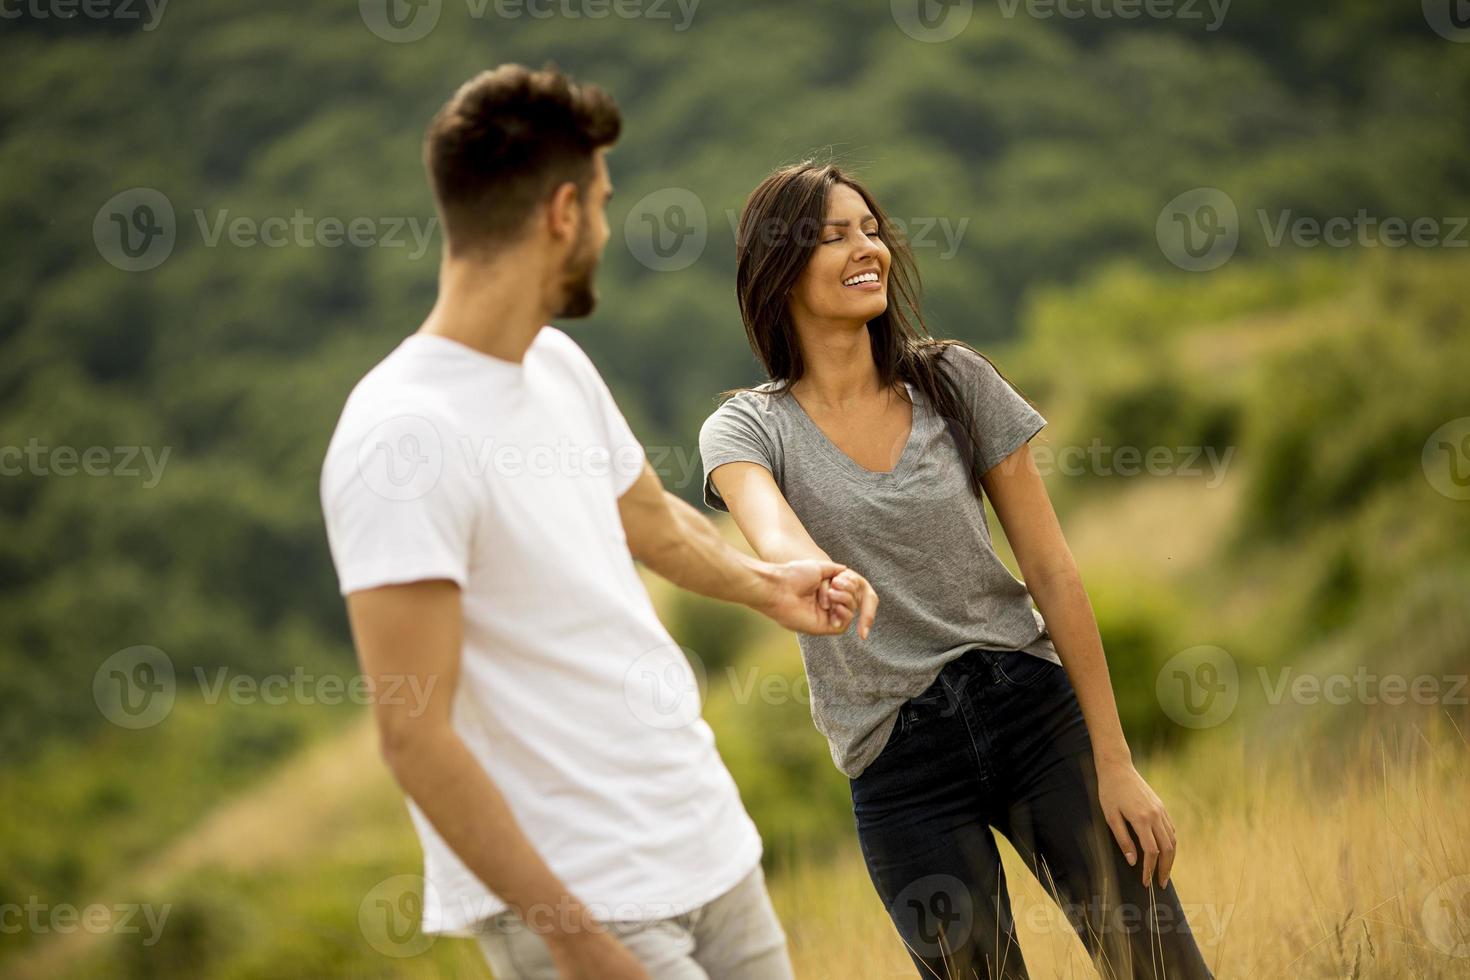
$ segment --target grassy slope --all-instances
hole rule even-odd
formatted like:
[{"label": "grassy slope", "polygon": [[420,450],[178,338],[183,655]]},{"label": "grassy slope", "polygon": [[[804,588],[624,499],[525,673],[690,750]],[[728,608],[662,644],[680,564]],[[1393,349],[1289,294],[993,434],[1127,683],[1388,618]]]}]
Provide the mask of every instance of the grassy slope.
[{"label": "grassy slope", "polygon": [[[1470,787],[1459,777],[1468,746],[1444,719],[1427,730],[1390,729],[1348,750],[1321,737],[1295,743],[1293,752],[1243,741],[1230,728],[1151,765],[1147,773],[1169,802],[1185,848],[1176,878],[1210,962],[1227,965],[1221,976],[1452,976],[1452,963],[1426,939],[1421,907],[1439,883],[1470,868]],[[110,901],[146,893],[180,904],[212,894],[198,918],[244,915],[252,933],[270,942],[252,951],[227,942],[229,967],[211,975],[238,977],[301,975],[485,976],[471,945],[442,939],[423,955],[397,960],[378,955],[355,927],[362,900],[378,882],[418,868],[417,849],[395,789],[373,755],[373,735],[362,719],[335,736],[308,748],[269,779],[208,815],[199,825],[98,897]],[[802,978],[873,978],[904,976],[907,970],[850,837],[835,840],[832,856],[773,868],[773,892]],[[1002,845],[1027,960],[1037,976],[1088,976],[1082,949],[1010,848]],[[1084,569],[1099,557],[1126,554],[1111,537],[1129,535],[1128,514],[1147,503],[1161,520],[1192,521],[1187,508],[1163,500],[1158,489],[1143,485],[1070,520]],[[55,943],[40,975],[90,974],[97,966],[84,942]],[[751,762],[729,747],[744,707],[716,689],[707,709],[734,764]],[[753,654],[781,670],[794,654],[777,636]],[[1336,784],[1322,786],[1321,766],[1329,766]],[[1133,552],[1141,564],[1155,559],[1145,549]],[[1174,494],[1187,498],[1190,489],[1175,483]]]},{"label": "grassy slope", "polygon": [[[1420,905],[1438,881],[1467,870],[1464,785],[1452,776],[1465,757],[1464,737],[1442,726],[1420,740],[1399,715],[1389,720],[1313,708],[1268,712],[1245,698],[1233,723],[1148,771],[1170,803],[1190,856],[1177,875],[1186,900],[1205,903],[1204,913],[1229,917],[1229,927],[1200,938],[1232,975],[1436,975],[1445,965],[1424,939]],[[398,795],[373,757],[370,731],[344,717],[330,741],[314,742],[271,776],[238,795],[227,785],[213,795],[225,801],[197,820],[138,806],[136,819],[116,818],[116,833],[137,843],[99,879],[80,883],[68,900],[128,901],[148,894],[176,905],[165,945],[148,952],[119,939],[43,938],[32,951],[34,975],[92,975],[104,959],[119,975],[161,975],[172,969],[224,977],[482,975],[469,944],[441,940],[422,956],[395,960],[373,950],[357,917],[377,883],[418,868],[417,849]],[[1298,662],[1389,663],[1407,673],[1466,649],[1462,567],[1443,561],[1416,580],[1407,597],[1418,603],[1364,602],[1347,630],[1325,631],[1304,649],[1270,645],[1277,626],[1319,619],[1321,569],[1347,540],[1376,560],[1380,585],[1439,557],[1454,514],[1424,492],[1424,477],[1415,471],[1362,502],[1345,520],[1244,549],[1234,547],[1242,495],[1255,459],[1245,455],[1219,488],[1188,479],[1117,480],[1080,489],[1049,481],[1114,655],[1128,648],[1113,610],[1127,608],[1164,623],[1154,645],[1166,651],[1201,642],[1222,642],[1246,662],[1289,655]],[[780,850],[772,885],[804,976],[888,976],[903,968],[850,840],[826,822],[846,792],[814,730],[786,725],[805,705],[786,704],[781,726],[760,723],[769,705],[738,704],[716,683],[706,709],[753,812],[782,814],[780,826],[765,822],[768,844],[790,830],[798,842],[826,828],[827,851]],[[1186,385],[1218,380],[1231,352],[1307,341],[1339,322],[1340,299],[1310,314],[1265,310],[1217,317],[1208,329],[1180,330],[1180,369]],[[1082,975],[1075,940],[1045,924],[1026,952],[1040,975]],[[799,669],[790,639],[757,629],[746,662],[774,675]],[[1078,438],[1083,403],[1047,397],[1056,445]],[[74,804],[77,791],[47,789],[58,814]],[[805,810],[779,810],[793,790],[817,801]],[[87,751],[50,764],[86,774]],[[666,612],[680,600],[657,584],[654,597]],[[1029,886],[1016,890],[1018,904],[1035,907],[1038,894]],[[203,735],[171,728],[180,742]]]}]

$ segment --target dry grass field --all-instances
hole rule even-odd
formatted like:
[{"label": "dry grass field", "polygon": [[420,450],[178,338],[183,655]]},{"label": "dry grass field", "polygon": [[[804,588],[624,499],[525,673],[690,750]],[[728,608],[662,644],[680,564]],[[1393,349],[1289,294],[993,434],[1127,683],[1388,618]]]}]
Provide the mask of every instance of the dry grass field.
[{"label": "dry grass field", "polygon": [[[1145,773],[1170,806],[1181,840],[1174,878],[1197,938],[1219,980],[1326,978],[1450,978],[1470,976],[1470,749],[1464,732],[1442,716],[1427,718],[1422,726],[1361,732],[1356,744],[1306,743],[1258,755],[1227,734],[1204,740]],[[806,980],[894,980],[915,975],[853,849],[848,857],[825,866],[795,866],[773,876],[773,895],[788,932],[799,978]],[[1001,843],[1025,961],[1035,978],[1089,978],[1096,975],[1068,924],[1013,851]]]}]

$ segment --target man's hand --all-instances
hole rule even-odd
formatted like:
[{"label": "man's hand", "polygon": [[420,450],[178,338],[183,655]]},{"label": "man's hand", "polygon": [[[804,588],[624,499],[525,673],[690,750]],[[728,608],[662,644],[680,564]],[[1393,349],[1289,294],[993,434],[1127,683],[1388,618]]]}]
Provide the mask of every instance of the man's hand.
[{"label": "man's hand", "polygon": [[580,933],[568,941],[550,944],[553,961],[562,980],[650,980],[650,976],[633,954],[608,932]]},{"label": "man's hand", "polygon": [[757,608],[786,629],[813,635],[830,635],[844,633],[851,623],[856,606],[848,592],[834,589],[833,580],[847,570],[845,566],[832,562],[813,559],[805,559],[767,566],[770,586],[765,601]]},{"label": "man's hand", "polygon": [[[620,514],[632,556],[678,586],[711,597],[748,605],[790,630],[815,635],[843,634],[857,615],[859,635],[866,640],[877,605],[877,598],[862,576],[824,558],[800,558],[782,563],[749,558],[727,545],[711,522],[682,500],[664,491],[656,473],[646,461],[643,473],[618,501]],[[807,537],[806,542],[812,551],[823,554]],[[763,555],[771,553],[758,547]]]}]

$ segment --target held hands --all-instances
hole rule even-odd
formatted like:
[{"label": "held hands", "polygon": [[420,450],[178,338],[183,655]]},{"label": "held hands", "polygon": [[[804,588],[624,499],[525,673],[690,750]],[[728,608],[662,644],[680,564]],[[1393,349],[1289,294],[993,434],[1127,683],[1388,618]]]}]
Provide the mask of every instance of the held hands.
[{"label": "held hands", "polygon": [[[867,640],[878,606],[879,598],[865,578],[851,569],[846,569],[830,579],[825,579],[820,587],[826,594],[826,607],[834,614],[833,621],[840,622],[844,631],[854,615],[858,616],[858,633],[861,639]],[[819,594],[819,604],[823,600]]]},{"label": "held hands", "polygon": [[[1118,844],[1131,866],[1136,865],[1138,847],[1143,851],[1142,883],[1147,887],[1155,877],[1160,888],[1166,886],[1177,853],[1177,838],[1173,824],[1161,800],[1129,761],[1098,762],[1099,800],[1103,813]],[[1136,846],[1129,832],[1130,826],[1138,841]]]},{"label": "held hands", "polygon": [[799,560],[771,566],[773,589],[765,612],[779,624],[794,631],[814,635],[832,635],[846,632],[854,617],[858,616],[858,633],[863,640],[868,637],[878,604],[878,597],[862,576],[840,564],[817,560]]}]

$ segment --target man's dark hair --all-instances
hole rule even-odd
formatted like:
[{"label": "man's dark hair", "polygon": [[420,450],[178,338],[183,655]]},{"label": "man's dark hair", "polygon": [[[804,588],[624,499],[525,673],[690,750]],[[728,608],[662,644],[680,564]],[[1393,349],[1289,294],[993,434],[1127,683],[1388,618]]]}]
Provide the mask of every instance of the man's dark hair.
[{"label": "man's dark hair", "polygon": [[431,184],[445,222],[446,239],[452,253],[488,251],[518,238],[533,210],[564,182],[575,182],[584,194],[595,171],[594,152],[617,141],[622,121],[613,98],[595,85],[579,84],[550,65],[536,72],[517,64],[507,64],[473,77],[436,114],[425,136],[424,156]]}]

